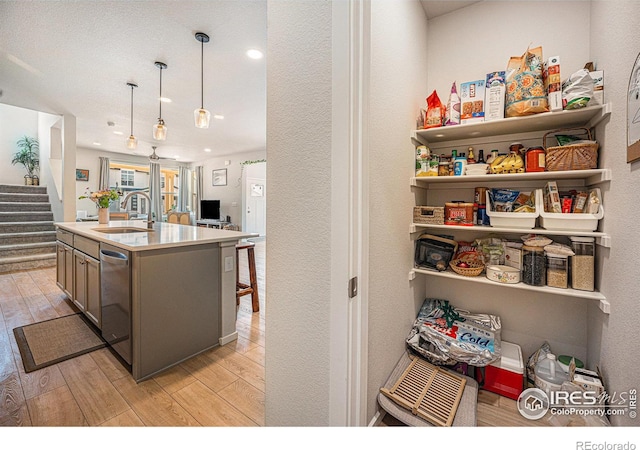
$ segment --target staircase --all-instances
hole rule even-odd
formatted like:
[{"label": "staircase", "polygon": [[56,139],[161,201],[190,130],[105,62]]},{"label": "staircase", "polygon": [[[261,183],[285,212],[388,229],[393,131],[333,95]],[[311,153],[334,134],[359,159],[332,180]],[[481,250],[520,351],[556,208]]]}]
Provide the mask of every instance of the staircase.
[{"label": "staircase", "polygon": [[46,186],[8,185],[0,185],[0,273],[43,267],[51,267],[56,265],[56,235],[51,208]]}]

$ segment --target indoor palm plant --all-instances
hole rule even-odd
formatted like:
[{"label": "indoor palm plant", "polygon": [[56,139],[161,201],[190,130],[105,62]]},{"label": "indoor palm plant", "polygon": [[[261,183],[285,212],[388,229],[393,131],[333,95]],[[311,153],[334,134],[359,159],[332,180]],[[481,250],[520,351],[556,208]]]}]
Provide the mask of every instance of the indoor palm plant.
[{"label": "indoor palm plant", "polygon": [[25,185],[39,185],[39,179],[36,173],[39,168],[39,143],[37,139],[25,135],[17,141],[18,150],[14,155],[12,161],[12,165],[21,164],[25,167],[27,174],[25,177]]}]

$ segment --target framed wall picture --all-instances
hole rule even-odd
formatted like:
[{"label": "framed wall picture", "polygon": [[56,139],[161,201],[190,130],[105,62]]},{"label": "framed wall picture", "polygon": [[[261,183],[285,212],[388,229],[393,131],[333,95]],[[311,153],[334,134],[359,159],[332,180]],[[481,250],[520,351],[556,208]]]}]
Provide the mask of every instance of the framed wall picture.
[{"label": "framed wall picture", "polygon": [[89,181],[89,170],[81,169],[76,169],[76,181],[80,181],[84,182]]},{"label": "framed wall picture", "polygon": [[216,170],[213,170],[212,175],[212,182],[213,186],[226,186],[227,184],[227,169],[220,169]]},{"label": "framed wall picture", "polygon": [[640,159],[640,54],[639,54],[632,69],[628,88],[627,111],[627,162],[630,163]]}]

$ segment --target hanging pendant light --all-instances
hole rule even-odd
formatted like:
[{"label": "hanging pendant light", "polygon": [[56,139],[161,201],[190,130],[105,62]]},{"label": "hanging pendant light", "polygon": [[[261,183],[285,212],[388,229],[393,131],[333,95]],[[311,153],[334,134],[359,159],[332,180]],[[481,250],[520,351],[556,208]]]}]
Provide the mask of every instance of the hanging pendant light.
[{"label": "hanging pendant light", "polygon": [[126,148],[133,150],[137,148],[137,139],[133,133],[133,89],[139,87],[134,83],[129,82],[125,84],[127,84],[131,89],[131,122],[130,135],[126,142]]},{"label": "hanging pendant light", "polygon": [[158,122],[154,125],[153,130],[153,139],[161,141],[167,140],[166,139],[167,128],[162,118],[162,70],[167,68],[167,64],[160,62],[155,62],[155,66],[160,69],[160,80],[159,111],[159,115]]},{"label": "hanging pendant light", "polygon": [[198,128],[202,128],[206,129],[209,127],[210,117],[210,112],[204,108],[203,103],[203,50],[204,44],[210,41],[209,37],[206,33],[197,32],[195,35],[196,40],[201,43],[201,107],[195,110],[194,113],[195,126]]}]

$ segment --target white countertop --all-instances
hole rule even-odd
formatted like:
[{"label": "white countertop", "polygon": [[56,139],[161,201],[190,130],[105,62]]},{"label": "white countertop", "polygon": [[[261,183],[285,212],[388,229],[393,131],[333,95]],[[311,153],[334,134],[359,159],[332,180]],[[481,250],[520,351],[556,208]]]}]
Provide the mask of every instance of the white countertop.
[{"label": "white countertop", "polygon": [[113,245],[131,251],[140,251],[230,241],[237,241],[241,239],[258,236],[259,234],[184,225],[162,222],[153,224],[153,230],[143,232],[123,233],[107,233],[95,230],[116,227],[127,227],[141,229],[146,229],[147,225],[146,221],[140,220],[130,220],[126,221],[111,221],[107,224],[99,224],[95,222],[68,222],[54,223],[58,228],[98,241]]}]

